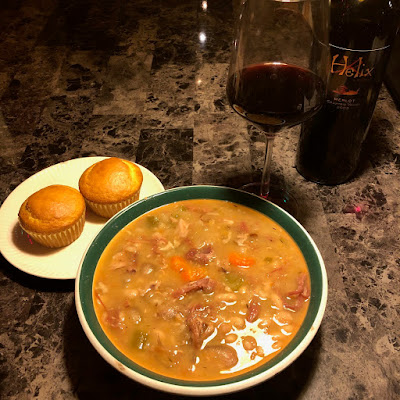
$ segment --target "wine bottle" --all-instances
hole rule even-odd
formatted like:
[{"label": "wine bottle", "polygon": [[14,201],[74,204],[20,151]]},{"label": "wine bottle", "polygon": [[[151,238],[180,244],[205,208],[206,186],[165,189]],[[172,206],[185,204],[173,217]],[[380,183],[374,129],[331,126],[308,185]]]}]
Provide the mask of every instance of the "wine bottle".
[{"label": "wine bottle", "polygon": [[396,34],[399,18],[397,2],[389,0],[331,0],[330,35],[330,67],[327,91],[327,98],[322,108],[314,117],[302,124],[296,159],[296,167],[299,173],[309,180],[322,184],[334,185],[345,182],[351,178],[357,169],[362,144],[367,134],[383,79],[384,72],[390,53],[392,43]]}]

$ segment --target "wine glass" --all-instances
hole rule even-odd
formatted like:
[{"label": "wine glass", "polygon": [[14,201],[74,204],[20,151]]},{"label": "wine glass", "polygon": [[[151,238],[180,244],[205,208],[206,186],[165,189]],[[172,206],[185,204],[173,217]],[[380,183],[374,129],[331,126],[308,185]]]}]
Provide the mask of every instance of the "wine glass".
[{"label": "wine glass", "polygon": [[259,195],[287,208],[294,199],[289,193],[282,189],[273,191],[270,182],[273,143],[276,133],[284,128],[300,124],[314,115],[322,105],[325,99],[326,85],[328,74],[328,40],[329,0],[243,0],[241,7],[236,34],[234,39],[227,86],[227,96],[230,104],[234,110],[264,132],[266,147],[261,182],[254,182],[244,185],[242,189]]}]

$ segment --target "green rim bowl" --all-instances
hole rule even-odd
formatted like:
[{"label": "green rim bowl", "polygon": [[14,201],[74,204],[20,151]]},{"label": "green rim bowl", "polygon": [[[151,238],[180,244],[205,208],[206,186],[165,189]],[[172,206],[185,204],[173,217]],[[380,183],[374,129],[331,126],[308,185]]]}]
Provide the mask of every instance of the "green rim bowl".
[{"label": "green rim bowl", "polygon": [[[296,360],[309,344],[317,332],[322,320],[327,300],[327,276],[323,260],[318,249],[309,234],[293,217],[277,206],[259,197],[242,191],[224,187],[210,186],[190,186],[171,189],[151,196],[127,207],[108,221],[89,246],[84,255],[77,274],[75,289],[76,306],[80,322],[86,335],[99,354],[110,364],[122,373],[134,380],[155,389],[182,395],[213,395],[230,393],[250,387],[271,378]],[[198,382],[175,379],[157,374],[142,367],[126,357],[112,344],[103,331],[96,317],[93,302],[92,289],[95,270],[99,259],[111,239],[123,228],[132,221],[143,214],[158,207],[178,201],[190,199],[213,199],[230,201],[252,208],[266,215],[283,227],[293,238],[301,250],[307,263],[311,280],[311,294],[309,308],[301,328],[289,344],[272,359],[257,368],[238,376],[222,380]]]}]

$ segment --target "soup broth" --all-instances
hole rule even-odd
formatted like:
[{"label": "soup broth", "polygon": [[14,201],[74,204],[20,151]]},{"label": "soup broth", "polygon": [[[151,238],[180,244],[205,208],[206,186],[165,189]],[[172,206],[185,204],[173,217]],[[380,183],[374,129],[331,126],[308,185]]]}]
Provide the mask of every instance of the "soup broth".
[{"label": "soup broth", "polygon": [[93,295],[96,314],[106,335],[121,352],[138,364],[159,374],[186,380],[214,380],[227,378],[256,367],[272,358],[291,341],[305,318],[310,296],[310,279],[306,263],[300,249],[286,231],[265,215],[244,206],[224,201],[207,199],[181,201],[158,208],[136,219],[119,232],[106,248],[99,261],[94,276]]}]

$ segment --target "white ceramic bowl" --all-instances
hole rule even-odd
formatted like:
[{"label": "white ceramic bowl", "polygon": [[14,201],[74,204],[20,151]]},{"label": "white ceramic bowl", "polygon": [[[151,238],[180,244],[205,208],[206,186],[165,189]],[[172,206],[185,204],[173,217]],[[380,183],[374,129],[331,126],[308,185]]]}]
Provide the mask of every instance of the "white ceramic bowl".
[{"label": "white ceramic bowl", "polygon": [[[90,245],[85,253],[78,271],[75,290],[77,311],[83,329],[93,346],[105,360],[122,373],[134,380],[155,389],[178,394],[195,396],[225,394],[248,388],[272,377],[295,361],[306,348],[314,337],[322,320],[327,300],[327,278],[323,260],[315,244],[309,235],[299,223],[287,213],[273,204],[256,196],[237,190],[229,188],[212,186],[192,186],[173,189],[151,196],[129,206],[109,220]],[[112,344],[103,331],[95,314],[92,291],[94,273],[99,259],[106,246],[117,233],[134,219],[151,210],[176,201],[201,198],[210,199],[226,200],[247,206],[259,211],[271,218],[285,229],[295,241],[301,250],[307,263],[311,280],[311,293],[309,307],[304,321],[300,329],[288,345],[272,359],[255,369],[241,375],[222,380],[201,382],[195,381],[187,381],[166,377],[145,369],[126,357]]]}]

